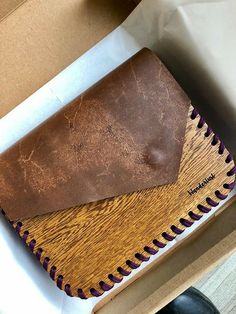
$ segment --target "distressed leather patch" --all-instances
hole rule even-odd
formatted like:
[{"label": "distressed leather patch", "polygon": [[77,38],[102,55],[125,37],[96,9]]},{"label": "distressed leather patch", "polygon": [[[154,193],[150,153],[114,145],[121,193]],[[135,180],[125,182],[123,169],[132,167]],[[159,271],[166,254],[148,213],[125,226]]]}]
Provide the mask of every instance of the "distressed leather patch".
[{"label": "distressed leather patch", "polygon": [[187,117],[190,101],[181,88],[155,54],[145,48],[112,72],[74,101],[65,107],[0,156],[0,204],[11,220],[30,217],[68,208],[82,204],[116,196],[148,188],[172,183],[177,180],[184,140]]}]

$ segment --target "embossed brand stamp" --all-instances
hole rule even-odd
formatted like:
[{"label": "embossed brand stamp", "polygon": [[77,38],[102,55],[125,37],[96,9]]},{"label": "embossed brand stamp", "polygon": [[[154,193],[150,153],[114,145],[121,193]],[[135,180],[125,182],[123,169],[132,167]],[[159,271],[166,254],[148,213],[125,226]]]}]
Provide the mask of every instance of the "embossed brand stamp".
[{"label": "embossed brand stamp", "polygon": [[196,193],[201,189],[203,188],[211,181],[215,178],[215,175],[211,173],[211,175],[203,180],[203,181],[198,184],[197,187],[194,188],[187,191],[190,196],[194,195]]}]

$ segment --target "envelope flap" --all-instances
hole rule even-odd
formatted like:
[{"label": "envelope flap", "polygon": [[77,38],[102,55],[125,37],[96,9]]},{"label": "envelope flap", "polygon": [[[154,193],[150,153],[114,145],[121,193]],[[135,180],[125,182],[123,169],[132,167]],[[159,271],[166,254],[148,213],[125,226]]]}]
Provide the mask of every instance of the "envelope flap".
[{"label": "envelope flap", "polygon": [[157,57],[149,49],[144,49],[123,64],[70,104],[61,110],[0,156],[0,204],[11,220],[39,215],[63,209],[160,185],[173,183],[177,179],[182,152],[189,104],[189,100],[180,87]]}]

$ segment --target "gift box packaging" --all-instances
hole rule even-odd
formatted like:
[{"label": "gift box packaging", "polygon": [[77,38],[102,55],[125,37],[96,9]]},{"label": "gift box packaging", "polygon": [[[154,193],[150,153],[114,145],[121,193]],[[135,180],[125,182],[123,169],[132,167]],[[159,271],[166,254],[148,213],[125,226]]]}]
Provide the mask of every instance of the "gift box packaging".
[{"label": "gift box packaging", "polygon": [[[37,90],[84,53],[115,28],[132,12],[136,5],[135,1],[105,1],[101,0],[93,1],[78,0],[60,1],[50,0],[46,2],[41,0],[24,1],[16,0],[12,1],[7,0],[0,3],[0,86],[1,90],[0,109],[0,117],[2,117]],[[232,252],[235,246],[231,239],[235,239],[235,226],[231,215],[225,212],[214,219],[219,223],[214,227],[210,227],[210,234],[211,240],[208,244],[204,240],[204,230],[196,235],[196,240],[192,237],[186,245],[188,252],[185,256],[186,249],[178,247],[171,253],[174,259],[163,258],[158,265],[162,274],[162,279],[159,287],[152,285],[150,290],[146,289],[147,293],[144,295],[142,290],[145,285],[138,287],[135,283],[121,293],[117,301],[122,304],[131,302],[128,310],[136,312],[135,307],[140,303],[145,310],[146,306],[145,299],[156,305],[147,310],[154,311],[165,304],[155,298],[155,289],[159,291],[166,303],[173,298],[191,283],[198,278],[220,260]],[[97,307],[98,312],[105,313],[114,312],[117,303],[111,303],[110,307],[101,309],[105,301]],[[171,280],[183,283],[178,290],[176,286],[171,292],[169,284]],[[179,266],[177,273],[169,273],[168,266],[174,269],[176,262]],[[142,277],[148,286],[151,280],[151,273]],[[196,270],[189,275],[188,268],[193,263]],[[219,226],[222,221],[226,222],[223,233]],[[127,297],[131,296],[128,301],[124,301]],[[230,213],[236,208],[231,207]],[[219,249],[212,250],[213,246]],[[154,269],[153,276],[157,275]],[[197,248],[192,245],[194,241]],[[222,255],[217,253],[222,250]]]}]

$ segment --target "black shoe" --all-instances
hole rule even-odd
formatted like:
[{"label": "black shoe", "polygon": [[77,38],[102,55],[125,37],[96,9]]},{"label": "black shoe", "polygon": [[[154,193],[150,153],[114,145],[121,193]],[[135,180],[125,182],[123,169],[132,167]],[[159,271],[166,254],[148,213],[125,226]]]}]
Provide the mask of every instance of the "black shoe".
[{"label": "black shoe", "polygon": [[211,301],[203,294],[198,290],[192,287],[191,287],[162,309],[157,313],[160,314],[220,314],[220,313]]}]

